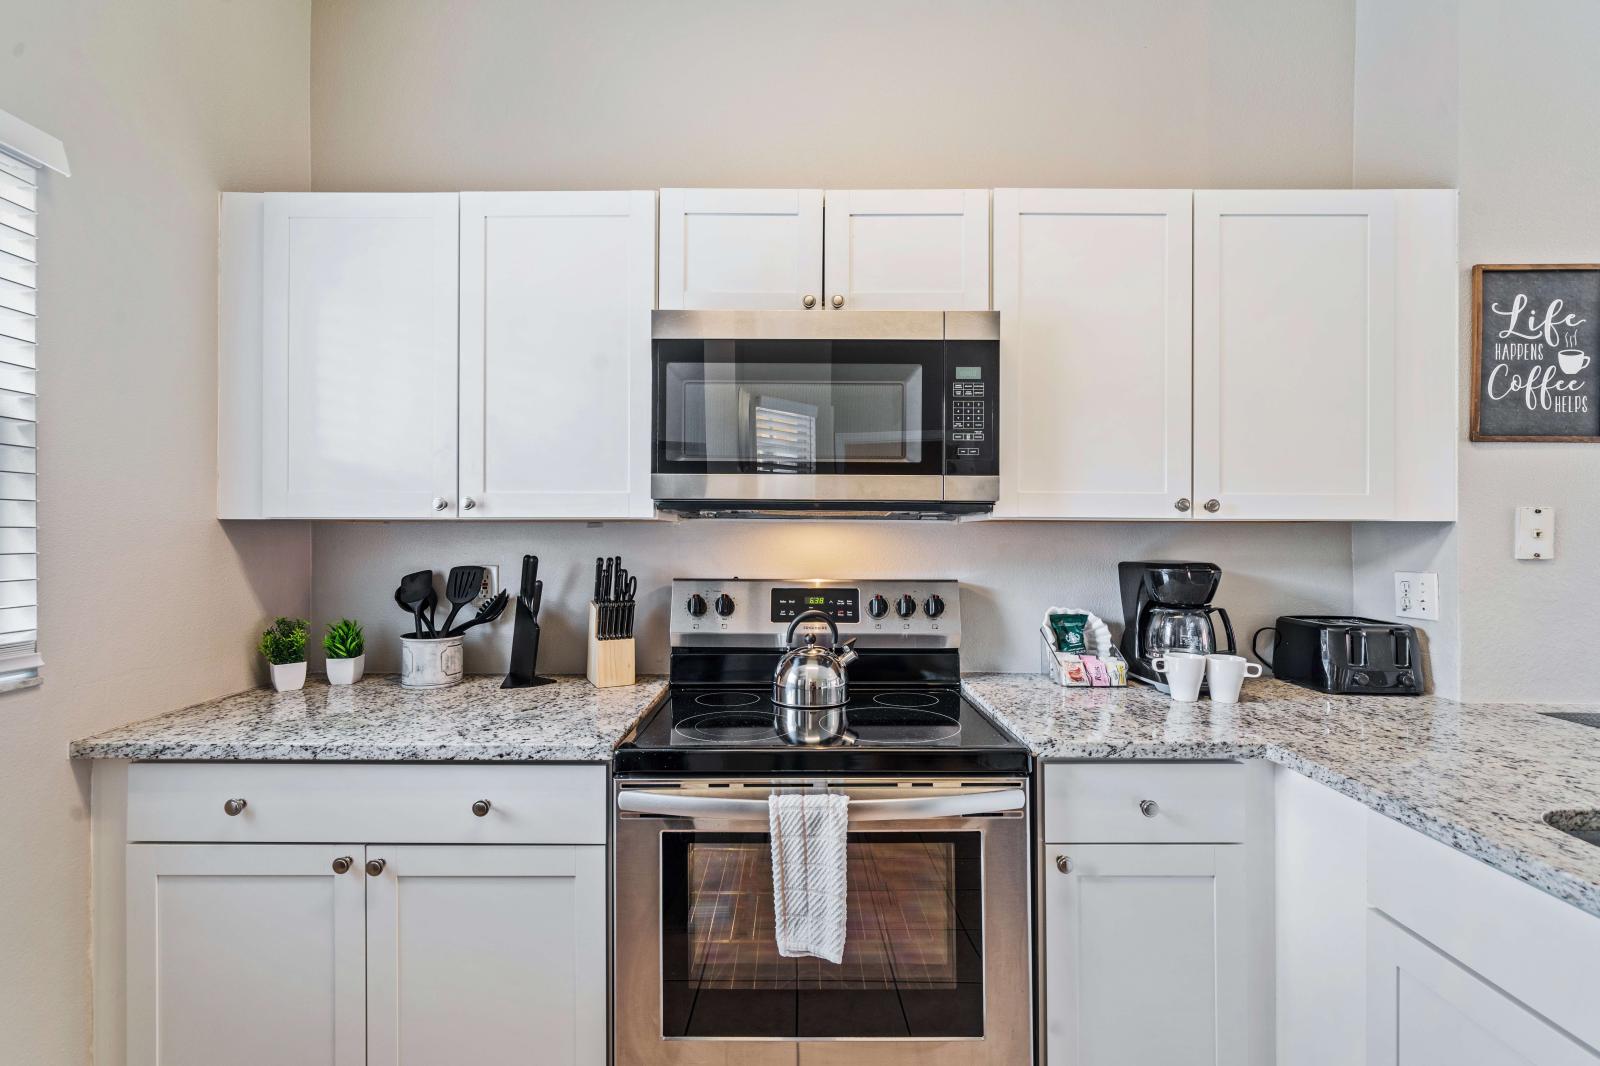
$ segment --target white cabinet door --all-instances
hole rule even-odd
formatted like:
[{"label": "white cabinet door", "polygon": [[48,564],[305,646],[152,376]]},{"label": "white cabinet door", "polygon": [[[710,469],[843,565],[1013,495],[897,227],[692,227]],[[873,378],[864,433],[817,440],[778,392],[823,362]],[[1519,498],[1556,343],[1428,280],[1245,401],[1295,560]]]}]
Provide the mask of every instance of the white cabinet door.
[{"label": "white cabinet door", "polygon": [[535,1061],[546,1066],[605,1066],[607,1052],[606,893],[604,846],[401,846],[368,848],[367,858],[385,863],[380,875],[367,877],[368,985],[368,1066],[435,1066],[440,1063],[516,1066]]},{"label": "white cabinet door", "polygon": [[1198,517],[1224,519],[1380,519],[1392,517],[1395,504],[1395,195],[1388,191],[1335,191],[1204,191],[1195,193],[1194,264],[1194,489]]},{"label": "white cabinet door", "polygon": [[[364,1066],[365,999],[363,854],[360,845],[128,845],[127,850],[127,1061],[130,1066],[279,1066]],[[340,875],[332,866],[342,856],[350,867]]]},{"label": "white cabinet door", "polygon": [[1001,319],[1001,485],[997,516],[1026,518],[1181,518],[1190,513],[1191,383],[1191,193],[1187,190],[1001,190],[995,190],[995,304]]},{"label": "white cabinet door", "polygon": [[458,195],[454,194],[268,194],[264,204],[262,302],[263,510],[268,517],[426,518],[455,516],[456,443]]},{"label": "white cabinet door", "polygon": [[1597,1066],[1600,1056],[1447,956],[1374,910],[1367,913],[1368,988],[1368,1063],[1372,1066]]},{"label": "white cabinet door", "polygon": [[887,309],[990,310],[990,246],[989,191],[985,190],[829,190],[825,197],[825,290],[827,308],[871,310]]},{"label": "white cabinet door", "polygon": [[[1044,850],[1044,925],[1046,1061],[1055,1066],[1238,1066],[1247,1062],[1246,948],[1244,859],[1239,845],[1047,845]],[[1056,863],[1063,856],[1069,865],[1064,874]]]},{"label": "white cabinet door", "polygon": [[819,190],[769,189],[662,189],[661,193],[659,305],[663,309],[805,309],[807,299],[815,309],[821,310],[823,261],[823,193]]},{"label": "white cabinet door", "polygon": [[460,515],[487,518],[650,518],[651,318],[655,286],[655,194],[651,192],[533,192],[529,193],[464,193],[461,198],[461,310]]}]

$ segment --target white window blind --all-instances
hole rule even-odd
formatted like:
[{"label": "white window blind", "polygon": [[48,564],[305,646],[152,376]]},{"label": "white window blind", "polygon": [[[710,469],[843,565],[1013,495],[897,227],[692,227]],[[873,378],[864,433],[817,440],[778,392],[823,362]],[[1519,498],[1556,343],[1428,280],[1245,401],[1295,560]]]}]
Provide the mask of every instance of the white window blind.
[{"label": "white window blind", "polygon": [[37,168],[0,150],[0,691],[38,685],[42,661],[38,652],[37,627],[36,352],[36,269],[39,239],[36,218]]}]

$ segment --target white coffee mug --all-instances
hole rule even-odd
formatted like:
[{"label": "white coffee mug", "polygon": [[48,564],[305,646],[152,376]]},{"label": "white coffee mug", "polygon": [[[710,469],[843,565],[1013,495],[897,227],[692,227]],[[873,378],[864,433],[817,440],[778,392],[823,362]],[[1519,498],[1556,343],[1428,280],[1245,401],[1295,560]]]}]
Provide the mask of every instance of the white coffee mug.
[{"label": "white coffee mug", "polygon": [[1260,664],[1250,662],[1240,655],[1212,654],[1206,657],[1206,674],[1211,701],[1219,703],[1236,703],[1239,699],[1243,680],[1248,677],[1253,678],[1261,676],[1262,668]]},{"label": "white coffee mug", "polygon": [[1200,688],[1206,673],[1206,656],[1194,653],[1180,652],[1170,652],[1153,660],[1151,664],[1153,669],[1167,677],[1171,699],[1183,702],[1198,701]]},{"label": "white coffee mug", "polygon": [[1578,373],[1589,365],[1590,357],[1580,349],[1563,349],[1558,352],[1558,362],[1563,373],[1572,374]]}]

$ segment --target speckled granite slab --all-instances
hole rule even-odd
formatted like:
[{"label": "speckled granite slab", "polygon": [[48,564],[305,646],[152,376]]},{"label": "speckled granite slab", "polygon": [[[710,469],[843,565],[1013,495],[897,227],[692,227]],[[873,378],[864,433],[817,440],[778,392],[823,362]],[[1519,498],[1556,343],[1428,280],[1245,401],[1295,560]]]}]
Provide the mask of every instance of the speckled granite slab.
[{"label": "speckled granite slab", "polygon": [[1538,711],[1582,712],[1600,708],[1519,704],[1463,704],[1431,697],[1329,697],[1275,680],[1248,682],[1241,704],[1177,703],[1151,688],[1097,689],[1062,688],[1037,675],[968,675],[963,684],[969,696],[1044,759],[1177,759],[1266,758],[1356,799],[1367,806],[1600,917],[1600,849],[1545,824],[1546,812],[1600,809],[1600,730],[1541,715]]},{"label": "speckled granite slab", "polygon": [[402,689],[396,676],[370,676],[354,686],[331,687],[319,678],[309,679],[303,691],[279,694],[269,689],[257,689],[214,700],[72,743],[71,757],[158,760],[489,761],[608,762],[615,743],[659,700],[666,684],[663,679],[645,679],[635,686],[598,690],[581,677],[560,677],[553,685],[501,691],[501,677],[476,676],[448,689],[425,691]]}]

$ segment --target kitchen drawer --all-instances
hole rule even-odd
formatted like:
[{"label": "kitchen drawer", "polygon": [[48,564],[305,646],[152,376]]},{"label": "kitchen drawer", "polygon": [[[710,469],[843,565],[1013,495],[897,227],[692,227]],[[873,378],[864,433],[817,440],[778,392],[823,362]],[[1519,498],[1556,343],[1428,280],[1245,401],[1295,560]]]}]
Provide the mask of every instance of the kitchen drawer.
[{"label": "kitchen drawer", "polygon": [[1118,763],[1057,762],[1044,767],[1044,839],[1050,843],[1228,843],[1244,841],[1249,793],[1246,766],[1236,763]]},{"label": "kitchen drawer", "polygon": [[[129,768],[127,825],[129,842],[330,842],[478,844],[605,844],[608,783],[604,766],[559,764],[523,766],[386,764],[136,763]],[[244,799],[244,810],[230,817],[223,807],[232,799]],[[489,801],[489,812],[480,818],[472,809],[478,799]]]}]

